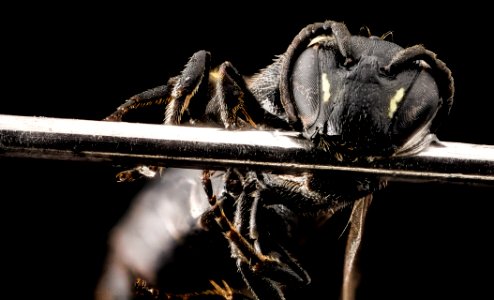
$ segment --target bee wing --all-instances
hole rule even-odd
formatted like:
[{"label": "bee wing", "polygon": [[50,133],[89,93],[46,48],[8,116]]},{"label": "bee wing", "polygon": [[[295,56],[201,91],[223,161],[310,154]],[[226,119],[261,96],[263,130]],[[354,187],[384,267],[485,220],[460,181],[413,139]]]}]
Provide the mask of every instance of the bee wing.
[{"label": "bee wing", "polygon": [[345,252],[344,263],[342,293],[341,300],[351,300],[355,299],[355,292],[359,282],[358,259],[360,252],[366,215],[367,215],[368,209],[372,201],[372,194],[371,194],[357,200],[353,205],[353,207],[350,218],[350,225]]}]

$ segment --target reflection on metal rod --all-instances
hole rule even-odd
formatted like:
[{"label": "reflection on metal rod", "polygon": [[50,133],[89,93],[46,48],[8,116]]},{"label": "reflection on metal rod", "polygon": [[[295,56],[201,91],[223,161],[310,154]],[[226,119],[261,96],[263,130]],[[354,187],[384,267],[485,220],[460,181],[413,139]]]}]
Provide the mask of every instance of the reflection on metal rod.
[{"label": "reflection on metal rod", "polygon": [[300,138],[293,132],[239,131],[228,131],[222,129],[115,122],[0,115],[0,157],[29,157],[39,159],[78,160],[101,162],[131,166],[141,164],[175,166],[195,168],[219,168],[227,166],[239,166],[265,168],[284,172],[310,170],[321,170],[337,172],[352,172],[373,174],[394,180],[427,180],[494,183],[494,145],[479,145],[451,142],[443,142],[439,145],[431,146],[418,155],[375,160],[371,162],[345,163],[336,161],[326,153],[313,148],[308,141]]}]

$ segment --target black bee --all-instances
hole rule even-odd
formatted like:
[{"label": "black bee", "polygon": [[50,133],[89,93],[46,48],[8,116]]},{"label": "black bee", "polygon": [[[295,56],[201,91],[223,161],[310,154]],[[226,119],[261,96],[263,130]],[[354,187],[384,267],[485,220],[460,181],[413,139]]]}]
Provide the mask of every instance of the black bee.
[{"label": "black bee", "polygon": [[[374,193],[385,186],[386,182],[370,175],[334,176],[317,172],[290,174],[235,168],[218,171],[147,167],[141,166],[136,169],[120,173],[118,179],[126,181],[140,174],[160,172],[160,176],[139,195],[127,216],[113,231],[108,261],[96,293],[98,299],[296,299],[310,294],[315,280],[305,262],[314,249],[314,238],[337,239],[345,231],[348,239],[343,252],[343,264],[335,266],[343,277],[335,282],[342,287],[326,296],[354,299],[358,281],[356,265],[367,210]],[[375,158],[418,153],[436,139],[434,133],[448,114],[453,101],[454,84],[450,69],[434,53],[419,45],[405,48],[379,37],[368,35],[352,35],[343,23],[327,21],[309,25],[302,29],[285,52],[270,65],[249,77],[241,75],[229,61],[213,69],[210,65],[210,53],[200,50],[192,56],[180,75],[170,78],[166,84],[133,96],[104,120],[120,121],[135,109],[156,105],[164,109],[164,124],[221,127],[231,130],[249,129],[294,131],[338,161],[371,160]],[[331,232],[333,221],[343,217],[344,226]]]}]

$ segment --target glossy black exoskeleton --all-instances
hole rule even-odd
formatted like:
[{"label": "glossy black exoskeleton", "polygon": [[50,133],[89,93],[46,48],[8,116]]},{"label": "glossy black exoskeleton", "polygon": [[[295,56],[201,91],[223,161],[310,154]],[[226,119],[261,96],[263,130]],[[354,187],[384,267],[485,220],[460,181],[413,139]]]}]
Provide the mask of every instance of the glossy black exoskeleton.
[{"label": "glossy black exoskeleton", "polygon": [[[366,215],[373,193],[386,185],[382,180],[369,176],[335,177],[320,173],[280,174],[272,172],[231,168],[223,171],[165,169],[160,178],[139,196],[127,217],[114,229],[106,270],[101,279],[97,294],[99,299],[132,299],[132,284],[139,278],[134,297],[141,295],[158,299],[218,298],[223,299],[295,299],[303,293],[310,294],[311,274],[304,265],[304,247],[310,243],[310,237],[342,214],[347,218],[347,238],[342,267],[341,294],[342,299],[354,299],[358,281],[355,267]],[[251,129],[296,131],[338,160],[369,160],[379,157],[415,154],[435,140],[434,132],[448,114],[453,101],[454,85],[450,70],[434,53],[419,45],[403,48],[380,37],[352,35],[343,23],[328,21],[309,25],[301,30],[286,51],[271,64],[253,76],[242,76],[228,61],[213,69],[210,65],[210,53],[198,50],[191,58],[180,75],[170,78],[166,84],[133,96],[105,120],[120,121],[132,110],[151,105],[160,105],[165,108],[164,124],[198,126],[217,126],[232,130]],[[199,257],[194,266],[209,269],[205,276],[192,281],[193,276],[179,277],[179,269]],[[132,171],[119,173],[119,179],[126,180],[143,169],[139,168]]]}]

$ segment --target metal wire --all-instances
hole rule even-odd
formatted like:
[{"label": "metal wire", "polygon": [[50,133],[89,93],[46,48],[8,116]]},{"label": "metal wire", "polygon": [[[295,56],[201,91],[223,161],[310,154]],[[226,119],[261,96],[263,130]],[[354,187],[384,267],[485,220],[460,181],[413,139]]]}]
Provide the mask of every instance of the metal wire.
[{"label": "metal wire", "polygon": [[208,128],[83,120],[4,115],[0,115],[0,157],[27,157],[37,159],[77,160],[133,166],[142,164],[194,168],[208,168],[213,169],[231,166],[270,169],[274,171],[293,172],[312,170],[333,172],[373,174],[391,180],[421,180],[471,182],[494,184],[494,145],[481,145],[451,142],[442,142],[438,145],[433,145],[416,155],[407,157],[393,157],[361,162],[340,162],[315,148],[307,141],[294,132],[240,131],[231,131],[215,128]]}]

